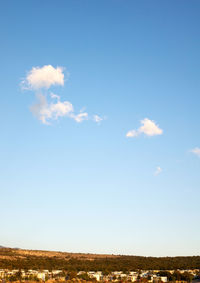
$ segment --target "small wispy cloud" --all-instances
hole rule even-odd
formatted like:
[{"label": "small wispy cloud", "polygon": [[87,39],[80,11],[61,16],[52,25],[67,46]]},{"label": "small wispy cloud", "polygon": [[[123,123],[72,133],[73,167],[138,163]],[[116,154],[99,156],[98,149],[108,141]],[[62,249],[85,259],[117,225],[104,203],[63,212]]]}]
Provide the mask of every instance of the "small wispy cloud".
[{"label": "small wispy cloud", "polygon": [[148,136],[151,136],[162,135],[163,131],[154,121],[147,118],[144,119],[140,121],[141,125],[138,129],[134,130],[131,130],[127,132],[126,137],[129,138],[133,138],[138,136],[142,134],[144,134]]},{"label": "small wispy cloud", "polygon": [[51,120],[56,120],[60,117],[68,116],[68,117],[76,119],[75,118],[74,109],[72,104],[68,101],[60,101],[60,97],[58,95],[54,95],[54,98],[56,98],[56,102],[51,102],[49,103],[46,96],[40,93],[36,95],[37,101],[34,105],[32,105],[30,109],[34,116],[38,118],[43,124],[49,125]]},{"label": "small wispy cloud", "polygon": [[51,98],[54,99],[60,100],[60,96],[51,92],[50,95]]},{"label": "small wispy cloud", "polygon": [[78,114],[74,115],[76,114],[71,115],[71,119],[72,117],[76,122],[80,123],[85,120],[88,120],[89,119],[88,114],[87,112],[83,112]]},{"label": "small wispy cloud", "polygon": [[52,102],[48,103],[46,96],[42,94],[38,94],[37,97],[38,102],[31,106],[31,111],[34,115],[36,117],[44,124],[45,124],[49,125],[51,120],[56,120],[60,117],[65,117],[65,116],[73,119],[77,122],[79,123],[83,121],[88,119],[88,114],[87,112],[76,114],[74,112],[74,108],[72,104],[68,101],[60,101],[60,96],[59,96],[55,94],[50,94],[51,98],[56,99],[56,102]]},{"label": "small wispy cloud", "polygon": [[[56,68],[51,65],[46,65],[42,67],[34,67],[28,72],[26,77],[21,81],[21,88],[24,89],[33,91],[35,93],[36,101],[30,108],[30,109],[34,116],[38,119],[44,124],[49,125],[52,120],[57,120],[61,117],[68,117],[79,123],[85,120],[92,120],[99,123],[102,119],[98,115],[94,115],[90,118],[88,113],[82,110],[75,114],[74,108],[71,102],[67,101],[62,101],[60,96],[48,90],[53,86],[57,85],[64,86],[65,78],[64,67],[56,67]],[[67,72],[67,78],[69,75]]]},{"label": "small wispy cloud", "polygon": [[157,176],[163,171],[161,167],[157,166],[159,167],[156,167],[156,169],[154,173],[154,176]]},{"label": "small wispy cloud", "polygon": [[127,132],[126,137],[131,138],[136,137],[140,134],[139,131],[135,130],[131,130]]},{"label": "small wispy cloud", "polygon": [[104,120],[103,118],[98,115],[93,115],[93,120],[97,123],[99,123]]},{"label": "small wispy cloud", "polygon": [[199,147],[195,147],[197,148],[193,148],[192,150],[189,151],[191,152],[200,158],[200,148]]}]

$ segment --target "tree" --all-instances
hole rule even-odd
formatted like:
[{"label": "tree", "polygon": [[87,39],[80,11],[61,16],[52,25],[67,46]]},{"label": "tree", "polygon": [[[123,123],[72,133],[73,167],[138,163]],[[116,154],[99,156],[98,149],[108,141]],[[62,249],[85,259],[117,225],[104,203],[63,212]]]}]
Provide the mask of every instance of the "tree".
[{"label": "tree", "polygon": [[71,271],[67,273],[69,274],[68,275],[70,280],[77,277],[77,272],[75,271]]},{"label": "tree", "polygon": [[88,281],[90,280],[90,278],[86,272],[84,273],[83,273],[79,275],[78,274],[78,278]]},{"label": "tree", "polygon": [[22,273],[20,268],[19,270],[16,274],[17,281],[18,279],[21,283],[22,277]]}]

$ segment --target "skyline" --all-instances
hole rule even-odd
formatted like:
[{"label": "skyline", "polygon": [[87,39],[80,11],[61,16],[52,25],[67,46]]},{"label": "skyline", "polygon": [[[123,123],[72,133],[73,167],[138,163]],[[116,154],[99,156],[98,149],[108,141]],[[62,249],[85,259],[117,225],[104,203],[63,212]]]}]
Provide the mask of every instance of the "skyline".
[{"label": "skyline", "polygon": [[200,43],[200,3],[196,0],[189,1],[129,0],[93,0],[29,1],[22,0],[17,3],[13,1],[2,1],[0,10],[1,60],[1,124],[2,134],[0,154],[1,222],[0,245],[30,249],[57,250],[70,252],[122,254],[153,256],[200,255],[199,205],[200,133],[198,126],[200,122],[199,111],[200,97],[199,71],[200,59],[199,51]]}]

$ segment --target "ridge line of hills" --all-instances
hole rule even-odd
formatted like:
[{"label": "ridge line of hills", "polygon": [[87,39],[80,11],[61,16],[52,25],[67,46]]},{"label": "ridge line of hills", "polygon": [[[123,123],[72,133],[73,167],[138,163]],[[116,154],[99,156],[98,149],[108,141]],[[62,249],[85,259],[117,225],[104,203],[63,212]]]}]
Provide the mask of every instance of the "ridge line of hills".
[{"label": "ridge line of hills", "polygon": [[184,270],[193,269],[200,269],[200,256],[187,256],[165,257],[148,257],[142,256],[120,255],[99,254],[81,253],[74,253],[55,251],[31,250],[15,248],[9,248],[0,246],[0,268],[4,268],[13,269],[17,268],[30,269],[46,269],[50,270],[55,269],[85,271],[94,270],[111,271],[122,270],[126,271],[133,270],[171,270],[180,269]]}]

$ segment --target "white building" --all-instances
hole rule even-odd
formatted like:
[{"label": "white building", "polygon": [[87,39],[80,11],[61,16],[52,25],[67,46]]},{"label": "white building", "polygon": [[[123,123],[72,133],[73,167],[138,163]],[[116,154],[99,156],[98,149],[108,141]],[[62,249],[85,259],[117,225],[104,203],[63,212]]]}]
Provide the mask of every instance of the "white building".
[{"label": "white building", "polygon": [[100,281],[102,278],[102,272],[100,271],[97,272],[91,271],[87,273],[90,278],[94,278],[98,281]]}]

